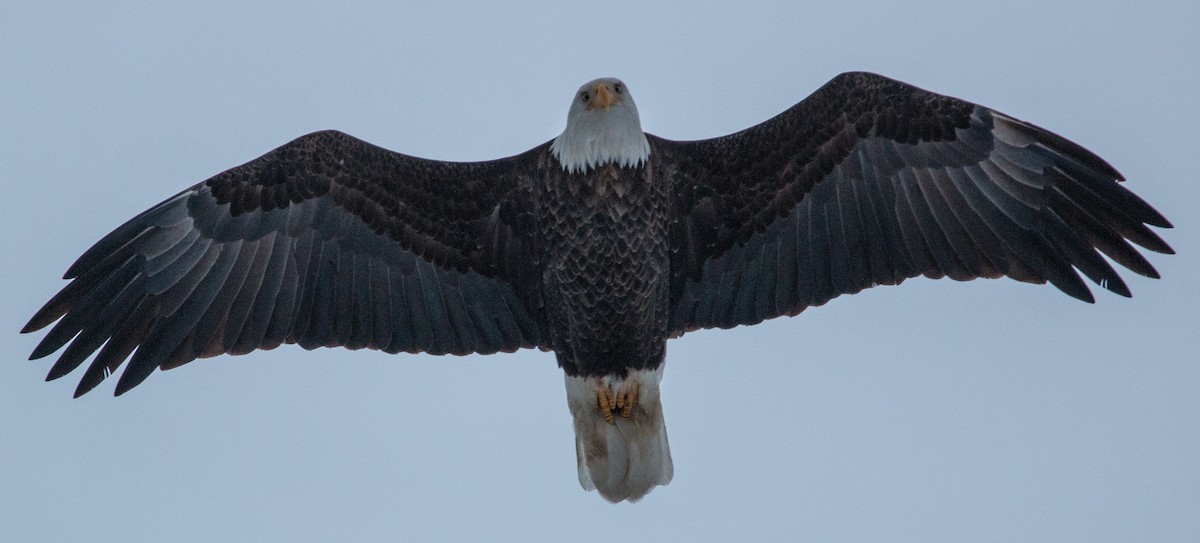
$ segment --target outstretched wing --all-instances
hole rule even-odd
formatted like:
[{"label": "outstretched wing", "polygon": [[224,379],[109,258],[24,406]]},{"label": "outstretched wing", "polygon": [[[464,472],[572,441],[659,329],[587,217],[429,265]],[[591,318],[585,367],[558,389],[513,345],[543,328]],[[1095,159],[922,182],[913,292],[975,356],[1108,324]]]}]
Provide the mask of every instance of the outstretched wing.
[{"label": "outstretched wing", "polygon": [[91,390],[133,353],[115,389],[118,395],[139,384],[156,368],[170,369],[198,358],[226,353],[240,354],[294,342],[307,349],[329,346],[443,354],[490,353],[540,345],[542,339],[535,259],[525,234],[532,221],[525,192],[540,148],[509,159],[475,163],[452,163],[426,160],[391,152],[336,131],[305,135],[251,162],[217,175],[140,214],[99,241],[73,264],[64,277],[73,280],[35,315],[22,332],[30,332],[59,321],[36,348],[31,358],[41,358],[69,344],[48,375],[49,380],[68,374],[99,348],[75,395]]},{"label": "outstretched wing", "polygon": [[930,92],[874,74],[846,72],[789,110],[755,127],[721,138],[690,142],[650,139],[656,174],[674,183],[676,220],[670,233],[673,253],[670,326],[673,336],[698,328],[729,327],[796,313],[844,294],[921,275],[962,280],[1005,275],[1021,281],[1052,284],[1071,296],[1090,302],[1093,296],[1075,269],[1110,291],[1129,297],[1129,289],[1098,251],[1137,273],[1154,278],[1158,273],[1126,240],[1156,252],[1171,253],[1170,247],[1145,225],[1170,228],[1168,220],[1118,183],[1123,177],[1099,157],[1060,136],[982,106]]}]

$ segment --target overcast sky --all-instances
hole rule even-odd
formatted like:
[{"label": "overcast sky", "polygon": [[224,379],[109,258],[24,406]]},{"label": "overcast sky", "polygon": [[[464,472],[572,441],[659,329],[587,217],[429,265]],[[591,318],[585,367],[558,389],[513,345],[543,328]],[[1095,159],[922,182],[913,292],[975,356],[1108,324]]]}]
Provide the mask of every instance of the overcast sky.
[{"label": "overcast sky", "polygon": [[[393,3],[244,6],[13,3],[0,20],[0,216],[3,280],[0,292],[0,538],[9,541],[123,540],[128,541],[566,539],[581,541],[785,539],[832,541],[1200,541],[1200,231],[1200,131],[1200,9],[1195,1],[1079,10],[1043,2],[911,2],[885,9],[846,2],[717,3],[670,8],[618,1],[516,6],[497,2],[419,10]],[[595,76],[621,76],[635,95],[646,131],[677,140],[714,137],[753,125],[789,107],[841,71],[870,70],[992,107],[1060,133],[1105,157],[1129,178],[1129,185],[1176,224],[1162,235],[1180,254],[1148,257],[1165,278],[1156,282],[1127,273],[1132,300],[1097,289],[1097,304],[1080,303],[1049,287],[1002,281],[915,280],[838,299],[798,316],[729,331],[703,331],[669,343],[663,394],[676,478],[637,504],[610,505],[577,485],[573,435],[561,375],[548,352],[454,358],[296,348],[205,360],[154,376],[116,400],[111,379],[80,400],[70,399],[82,370],[47,385],[42,381],[53,360],[25,361],[42,334],[19,336],[16,330],[65,283],[59,279],[71,262],[101,236],[152,203],[313,130],[336,128],[391,149],[437,159],[480,160],[516,154],[559,134],[574,89]]]}]

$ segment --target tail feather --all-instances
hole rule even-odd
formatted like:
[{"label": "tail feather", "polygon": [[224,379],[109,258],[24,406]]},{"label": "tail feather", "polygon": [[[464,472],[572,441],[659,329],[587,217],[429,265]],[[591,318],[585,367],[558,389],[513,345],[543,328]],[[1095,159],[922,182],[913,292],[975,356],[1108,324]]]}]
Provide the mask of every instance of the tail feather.
[{"label": "tail feather", "polygon": [[[579,480],[585,491],[597,490],[606,500],[615,503],[625,500],[636,503],[656,486],[668,484],[674,475],[659,393],[662,367],[656,370],[633,372],[625,379],[606,377],[566,377],[568,402],[574,421]],[[597,391],[605,389],[617,389],[635,383],[639,386],[639,402],[626,419],[618,413],[610,423],[597,405]]]}]

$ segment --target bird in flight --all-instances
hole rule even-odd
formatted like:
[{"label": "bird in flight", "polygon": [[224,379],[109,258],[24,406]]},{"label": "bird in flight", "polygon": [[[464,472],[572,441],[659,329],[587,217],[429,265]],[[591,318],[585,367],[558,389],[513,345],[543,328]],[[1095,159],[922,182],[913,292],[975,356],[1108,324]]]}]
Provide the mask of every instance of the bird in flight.
[{"label": "bird in flight", "polygon": [[800,311],[876,285],[894,285],[915,276],[964,280],[1005,276],[1028,283],[1050,283],[1073,298],[1094,301],[1080,273],[1109,291],[1129,297],[1129,289],[1104,256],[1142,276],[1159,277],[1153,266],[1130,243],[1168,255],[1173,250],[1149,227],[1170,228],[1168,220],[1121,184],[1123,176],[1098,156],[1065,138],[992,109],[869,73],[841,73],[800,103],[761,124],[720,138],[676,142],[644,133],[630,89],[617,78],[589,81],[574,94],[562,134],[517,156],[482,162],[444,162],[396,153],[333,130],[309,134],[184,190],[126,222],[87,250],[65,273],[69,283],[30,319],[23,333],[54,325],[31,354],[35,360],[63,349],[46,379],[63,377],[91,358],[75,393],[82,396],[126,363],[114,390],[118,396],[141,383],[155,368],[170,369],[202,358],[281,346],[368,348],[393,353],[484,354],[530,348],[553,351],[563,372],[576,436],[579,482],[611,502],[638,500],[674,476],[660,397],[666,341],[692,330],[749,325]]}]

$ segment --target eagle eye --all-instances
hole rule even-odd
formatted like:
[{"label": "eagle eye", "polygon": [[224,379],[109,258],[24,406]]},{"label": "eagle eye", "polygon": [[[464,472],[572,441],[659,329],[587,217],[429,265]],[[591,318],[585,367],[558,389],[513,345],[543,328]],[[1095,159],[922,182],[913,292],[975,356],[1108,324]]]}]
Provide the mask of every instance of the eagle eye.
[{"label": "eagle eye", "polygon": [[581,93],[581,98],[585,103],[589,101],[590,101],[590,95],[589,93],[585,91],[585,92]]},{"label": "eagle eye", "polygon": [[623,88],[622,84],[618,83],[614,85],[614,89],[615,93],[620,94],[623,92]]}]

